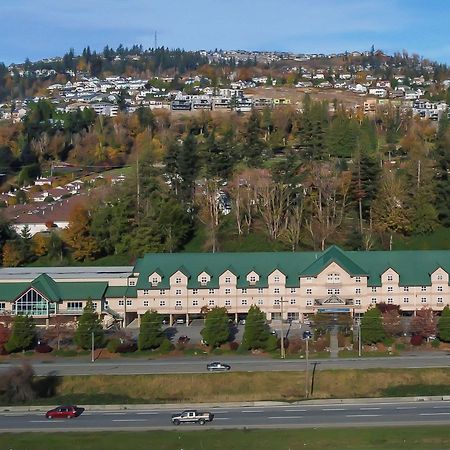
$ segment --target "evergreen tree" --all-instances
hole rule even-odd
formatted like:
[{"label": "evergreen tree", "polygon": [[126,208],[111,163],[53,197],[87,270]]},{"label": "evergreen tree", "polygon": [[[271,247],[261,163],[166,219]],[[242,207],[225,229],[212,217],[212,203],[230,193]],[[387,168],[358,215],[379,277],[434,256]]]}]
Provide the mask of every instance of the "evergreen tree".
[{"label": "evergreen tree", "polygon": [[366,344],[372,344],[380,342],[385,338],[385,332],[383,327],[382,316],[381,311],[376,307],[374,308],[369,308],[362,318],[360,328],[361,326],[361,334],[362,342]]},{"label": "evergreen tree", "polygon": [[77,345],[84,350],[91,349],[92,343],[92,333],[94,333],[94,345],[96,349],[102,346],[104,342],[104,331],[100,319],[94,310],[92,301],[88,300],[78,321],[78,325],[75,333],[74,340]]},{"label": "evergreen tree", "polygon": [[155,349],[159,347],[164,340],[164,335],[162,329],[162,323],[161,316],[155,311],[146,311],[146,313],[141,317],[141,321],[138,339],[138,346],[139,350],[144,350]]},{"label": "evergreen tree", "polygon": [[203,339],[207,342],[209,346],[214,347],[220,346],[223,343],[227,342],[230,336],[229,320],[227,310],[226,308],[216,307],[208,312],[206,316],[205,325],[201,332]]},{"label": "evergreen tree", "polygon": [[246,124],[245,138],[242,149],[242,154],[249,166],[254,167],[259,166],[262,160],[262,157],[267,149],[266,144],[261,140],[260,135],[261,131],[259,114],[253,109]]},{"label": "evergreen tree", "polygon": [[438,333],[439,339],[445,342],[450,342],[450,309],[448,305],[443,309],[443,310],[439,319],[438,324]]},{"label": "evergreen tree", "polygon": [[36,333],[35,326],[32,316],[27,316],[19,315],[14,318],[14,321],[12,327],[12,332],[8,341],[4,347],[9,353],[14,352],[30,349],[33,345],[36,339]]},{"label": "evergreen tree", "polygon": [[192,200],[194,188],[194,182],[198,173],[198,166],[197,143],[195,137],[190,133],[184,141],[181,147],[178,158],[178,174],[180,177],[180,188],[179,197],[185,202],[189,202]]},{"label": "evergreen tree", "polygon": [[256,305],[252,305],[250,308],[246,319],[245,328],[242,340],[242,347],[248,350],[253,349],[265,349],[270,336],[270,332],[266,320],[265,314]]}]

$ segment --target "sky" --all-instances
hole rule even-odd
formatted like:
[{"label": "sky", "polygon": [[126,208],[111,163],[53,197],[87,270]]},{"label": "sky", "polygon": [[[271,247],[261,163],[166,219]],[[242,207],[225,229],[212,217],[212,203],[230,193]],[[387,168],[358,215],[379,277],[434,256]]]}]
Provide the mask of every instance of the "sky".
[{"label": "sky", "polygon": [[0,0],[0,60],[6,63],[23,62],[27,57],[33,60],[62,55],[71,47],[79,54],[86,45],[101,51],[106,44],[115,48],[121,43],[126,46],[141,44],[146,48],[153,47],[155,30],[158,36],[158,45],[189,50],[208,49],[276,50],[303,53],[330,53],[357,50],[369,50],[373,45],[389,54],[404,50],[450,65],[450,0],[231,0]]}]

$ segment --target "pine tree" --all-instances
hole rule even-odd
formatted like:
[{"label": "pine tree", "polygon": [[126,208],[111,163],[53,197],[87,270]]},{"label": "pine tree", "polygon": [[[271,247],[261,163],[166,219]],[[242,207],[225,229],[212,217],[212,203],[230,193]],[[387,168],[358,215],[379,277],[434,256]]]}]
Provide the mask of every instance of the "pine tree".
[{"label": "pine tree", "polygon": [[144,350],[155,349],[159,347],[164,340],[164,335],[162,329],[162,323],[161,316],[155,311],[147,311],[141,318],[140,328],[139,332],[138,341],[138,346],[139,350]]},{"label": "pine tree", "polygon": [[372,344],[380,342],[385,338],[385,333],[383,328],[382,317],[381,313],[379,309],[375,307],[376,308],[369,308],[362,318],[361,323],[361,334],[362,342],[366,344]]},{"label": "pine tree", "polygon": [[96,349],[102,346],[104,342],[104,331],[100,319],[95,311],[91,300],[88,300],[81,316],[80,316],[74,338],[75,343],[81,348],[86,350],[91,348],[92,344],[92,333],[94,333],[94,344]]},{"label": "pine tree", "polygon": [[246,318],[245,328],[242,340],[242,347],[248,350],[253,349],[262,349],[266,348],[270,333],[266,320],[265,314],[261,311],[259,307],[252,305],[249,310],[248,314]]},{"label": "pine tree", "polygon": [[201,332],[203,339],[207,342],[209,346],[216,347],[228,341],[230,335],[229,320],[226,308],[216,307],[208,312],[206,316],[205,325]]},{"label": "pine tree", "polygon": [[32,317],[19,315],[14,318],[11,335],[8,341],[4,347],[9,353],[18,351],[27,350],[31,348],[34,343],[36,338],[36,334],[35,325]]},{"label": "pine tree", "polygon": [[438,324],[438,333],[439,339],[445,342],[450,342],[450,309],[448,305],[443,309],[443,310],[439,319]]}]

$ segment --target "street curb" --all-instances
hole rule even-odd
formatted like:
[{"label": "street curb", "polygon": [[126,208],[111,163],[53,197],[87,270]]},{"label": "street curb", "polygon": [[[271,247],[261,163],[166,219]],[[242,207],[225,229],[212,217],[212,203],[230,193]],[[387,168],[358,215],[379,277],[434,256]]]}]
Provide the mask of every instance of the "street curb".
[{"label": "street curb", "polygon": [[[407,403],[435,401],[450,401],[450,396],[417,396],[415,397],[395,397],[373,398],[332,399],[323,399],[299,401],[293,402],[271,401],[237,402],[194,403],[146,404],[129,404],[107,405],[77,405],[87,410],[106,411],[131,410],[161,410],[194,409],[238,407],[264,407],[295,406],[299,405],[308,406],[338,404],[354,404]],[[39,406],[9,406],[0,407],[0,413],[37,412],[44,412],[51,408],[51,405],[43,405]]]}]

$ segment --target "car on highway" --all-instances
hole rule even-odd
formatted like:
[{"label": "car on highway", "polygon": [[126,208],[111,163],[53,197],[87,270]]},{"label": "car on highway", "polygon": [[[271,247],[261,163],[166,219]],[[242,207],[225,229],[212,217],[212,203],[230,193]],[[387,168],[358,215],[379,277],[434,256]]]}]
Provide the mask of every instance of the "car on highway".
[{"label": "car on highway", "polygon": [[197,423],[203,426],[207,422],[211,422],[215,416],[209,412],[200,412],[196,410],[186,410],[179,414],[173,414],[171,420],[174,425],[179,425],[183,423]]},{"label": "car on highway", "polygon": [[47,419],[62,418],[70,419],[79,416],[81,412],[81,409],[76,406],[72,405],[62,405],[48,411],[47,410],[46,417]]},{"label": "car on highway", "polygon": [[212,372],[215,371],[229,371],[231,368],[232,367],[228,364],[227,364],[220,362],[216,361],[208,364],[207,365],[207,370]]}]

